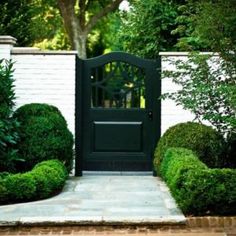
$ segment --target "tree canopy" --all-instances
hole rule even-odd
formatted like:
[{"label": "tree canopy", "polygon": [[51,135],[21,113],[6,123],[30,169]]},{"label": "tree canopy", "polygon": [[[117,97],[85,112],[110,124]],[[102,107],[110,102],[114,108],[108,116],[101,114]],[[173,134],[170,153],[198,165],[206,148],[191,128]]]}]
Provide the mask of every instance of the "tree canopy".
[{"label": "tree canopy", "polygon": [[[105,48],[121,49],[148,58],[155,58],[159,51],[194,50],[201,50],[227,52],[235,52],[235,29],[236,5],[235,0],[218,0],[214,1],[210,0],[151,0],[147,1],[137,0],[129,0],[131,10],[124,12],[119,11],[114,14],[122,0],[100,0],[96,1],[90,0],[2,0],[0,4],[1,9],[0,34],[7,34],[16,37],[20,46],[31,46],[35,45],[47,49],[72,49],[77,50],[80,57],[85,58],[87,55],[92,56],[103,53]],[[120,17],[122,20],[122,24],[120,28]]]},{"label": "tree canopy", "polygon": [[69,37],[72,49],[77,49],[79,57],[83,58],[87,58],[86,49],[86,42],[89,34],[99,21],[118,8],[122,0],[105,0],[101,1],[81,0],[75,1],[77,0],[57,0],[58,5],[61,15],[63,19],[66,32]]},{"label": "tree canopy", "polygon": [[90,46],[91,49],[95,46],[94,42],[87,43],[87,39],[92,39],[92,35],[99,35],[98,39],[103,43],[109,42],[108,38],[102,37],[102,33],[109,34],[108,30],[110,27],[104,27],[108,25],[109,19],[118,20],[118,18],[107,17],[118,8],[122,0],[105,0],[101,1],[83,0],[21,0],[17,1],[9,0],[2,0],[0,4],[1,6],[0,34],[4,35],[5,34],[12,35],[18,39],[18,45],[23,46],[30,46],[34,45],[49,49],[73,49],[78,51],[78,55],[82,58],[86,58],[87,55],[86,46]]},{"label": "tree canopy", "polygon": [[149,58],[155,58],[159,51],[180,51],[184,50],[191,51],[193,50],[227,52],[230,50],[235,52],[236,24],[235,26],[236,16],[236,4],[235,0],[202,0],[198,1],[194,0],[151,0],[147,1],[135,0],[131,5],[131,11],[127,13],[122,17],[123,21],[120,33],[120,38],[124,45],[124,50]]},{"label": "tree canopy", "polygon": [[196,26],[194,34],[199,36],[204,42],[204,43],[208,45],[211,50],[215,52],[219,52],[224,59],[230,60],[236,64],[236,56],[235,58],[236,50],[236,0],[221,0],[213,1],[207,0],[209,1],[202,1],[199,5],[200,9],[199,13],[196,17]]},{"label": "tree canopy", "polygon": [[9,35],[13,36],[17,38],[17,42],[19,46],[31,46],[35,43],[48,39],[48,40],[53,39],[58,32],[62,31],[62,19],[56,6],[55,2],[52,0],[20,0],[16,1],[12,0],[2,0],[0,4],[1,9],[0,32],[1,35]]},{"label": "tree canopy", "polygon": [[176,24],[175,20],[177,16],[177,4],[171,1],[155,0],[145,1],[137,0],[132,3],[130,11],[123,15],[123,23],[120,32],[120,39],[123,43],[124,50],[132,53],[137,55],[149,58],[155,58],[159,51],[164,51],[173,49],[175,44],[177,43],[177,35],[172,35],[171,32],[176,28]]}]

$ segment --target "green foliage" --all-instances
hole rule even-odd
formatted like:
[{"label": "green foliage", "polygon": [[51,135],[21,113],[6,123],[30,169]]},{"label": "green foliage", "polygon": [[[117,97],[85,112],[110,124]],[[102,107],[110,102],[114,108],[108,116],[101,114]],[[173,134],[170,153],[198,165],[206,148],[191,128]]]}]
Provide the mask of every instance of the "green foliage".
[{"label": "green foliage", "polygon": [[14,101],[15,95],[14,91],[13,78],[13,62],[5,60],[0,60],[0,92],[1,90],[0,97],[0,171],[14,171],[14,166],[15,162],[19,160],[15,146],[18,136],[16,129],[18,125],[16,119],[12,118],[12,114],[14,105]]},{"label": "green foliage", "polygon": [[105,18],[100,20],[88,36],[87,45],[87,54],[88,58],[99,56],[110,51],[121,51],[122,47],[121,44],[118,39],[117,34],[118,31],[120,27],[121,22],[120,15],[117,13],[112,13]]},{"label": "green foliage", "polygon": [[202,1],[189,0],[188,1],[184,1],[179,3],[178,8],[178,15],[176,18],[176,23],[177,27],[172,32],[173,35],[178,35],[178,41],[176,45],[174,46],[179,50],[184,51],[201,50],[205,51],[209,51],[210,47],[210,45],[206,43],[206,41],[200,37],[199,36],[196,32],[197,21],[197,17],[201,11],[200,2]]},{"label": "green foliage", "polygon": [[236,170],[232,169],[210,169],[205,166],[192,151],[180,148],[171,148],[166,151],[165,156],[161,165],[161,174],[169,187],[175,199],[182,210],[185,214],[204,215],[234,215],[236,212]]},{"label": "green foliage", "polygon": [[0,172],[0,203],[3,202],[7,201],[8,195],[7,188],[5,186],[3,179],[9,175],[5,172]]},{"label": "green foliage", "polygon": [[130,13],[123,17],[124,21],[120,36],[120,41],[124,43],[125,50],[143,56],[151,58],[156,58],[159,51],[174,50],[190,51],[195,50],[219,52],[224,59],[228,58],[235,61],[236,43],[236,35],[235,37],[236,28],[235,24],[236,16],[235,0],[219,0],[215,1],[207,0],[194,1],[196,0],[180,1],[155,0],[147,1],[142,1],[138,0],[133,2]]},{"label": "green foliage", "polygon": [[180,147],[190,149],[198,156],[200,160],[204,162],[207,166],[211,167],[215,167],[222,166],[224,161],[222,158],[222,154],[224,146],[224,140],[222,136],[216,131],[212,128],[208,126],[202,124],[191,122],[181,123],[176,125],[169,128],[160,139],[157,145],[154,156],[155,156],[154,161],[154,165],[156,169],[157,173],[159,173],[161,164],[163,160],[166,150],[171,147]]},{"label": "green foliage", "polygon": [[226,1],[222,0],[216,1],[209,1],[189,2],[185,10],[195,5],[195,13],[190,17],[193,22],[194,29],[191,35],[198,38],[207,45],[208,49],[213,51],[219,53],[220,57],[218,58],[211,55],[200,55],[196,53],[190,56],[187,62],[176,61],[177,71],[169,71],[164,73],[164,77],[170,77],[178,84],[182,86],[182,89],[175,93],[165,96],[172,99],[194,113],[197,119],[207,120],[223,134],[230,136],[236,134],[236,118],[235,114],[236,108],[236,59],[235,55],[236,51],[236,26],[235,28],[236,15],[235,0]]},{"label": "green foliage", "polygon": [[20,174],[10,175],[4,179],[4,185],[7,190],[8,196],[8,200],[11,201],[16,201],[29,200],[33,198],[36,190],[35,184],[36,184],[30,173],[23,173],[25,174]]},{"label": "green foliage", "polygon": [[[219,0],[215,1],[207,0],[203,0],[197,1],[193,0],[189,0],[179,4],[178,11],[178,15],[176,19],[177,26],[175,30],[172,31],[173,34],[179,34],[178,42],[176,46],[178,48],[181,50],[200,50],[209,51],[220,52],[222,57],[226,56],[227,57],[231,54],[230,57],[235,60],[235,39],[236,39],[235,32],[236,28],[235,25],[236,15],[235,0]],[[234,53],[229,53],[230,51]]]},{"label": "green foliage", "polygon": [[198,120],[208,120],[217,130],[223,134],[228,133],[236,133],[235,99],[235,93],[236,79],[235,74],[236,70],[228,62],[224,61],[218,57],[211,57],[211,55],[202,55],[197,53],[193,53],[186,62],[179,60],[175,62],[176,70],[165,71],[163,75],[165,77],[172,78],[175,83],[181,86],[181,89],[173,93],[166,94],[162,97],[172,99],[178,104],[180,104],[187,110],[192,112]]},{"label": "green foliage", "polygon": [[58,9],[56,1],[52,0],[20,0],[16,1],[12,0],[2,0],[0,4],[1,8],[0,35],[10,35],[15,37],[19,46],[30,46],[34,45],[44,49],[69,49],[69,43],[63,28],[63,22]]},{"label": "green foliage", "polygon": [[68,49],[68,40],[65,34],[63,24],[63,20],[61,16],[57,5],[57,1],[53,0],[30,0],[31,4],[30,11],[32,15],[32,20],[29,25],[30,29],[30,32],[33,37],[32,43],[38,43],[43,41],[46,39],[52,44],[49,44],[48,49]]},{"label": "green foliage", "polygon": [[31,172],[36,183],[36,190],[35,195],[39,198],[45,198],[50,196],[51,194],[56,192],[62,188],[64,184],[67,177],[67,171],[64,165],[60,162],[56,160],[48,160],[50,161],[45,161],[38,164],[37,164]]},{"label": "green foliage", "polygon": [[131,10],[123,18],[123,23],[119,37],[121,42],[123,42],[124,46],[124,50],[143,57],[148,58],[156,58],[160,51],[172,50],[174,45],[177,43],[177,35],[171,35],[171,31],[177,27],[175,23],[175,19],[177,16],[177,4],[173,1],[156,0],[146,1],[137,0],[133,2],[131,6]]},{"label": "green foliage", "polygon": [[30,103],[32,104],[27,104],[20,107],[14,112],[14,116],[19,118],[20,121],[25,121],[26,119],[30,119],[31,117],[40,116],[47,116],[54,113],[59,114],[64,121],[65,122],[66,122],[64,118],[58,108],[54,106],[48,104],[42,103]]},{"label": "green foliage", "polygon": [[14,116],[19,120],[20,124],[18,131],[19,133],[19,141],[17,145],[19,151],[19,155],[25,159],[25,163],[21,166],[18,167],[18,169],[25,170],[29,170],[36,164],[44,160],[55,159],[59,159],[64,163],[68,170],[72,169],[71,168],[73,155],[73,137],[70,131],[68,130],[66,121],[60,112],[56,107],[45,104],[28,104],[21,107],[15,112]]},{"label": "green foliage", "polygon": [[14,87],[13,82],[14,82],[13,77],[14,68],[13,70],[13,64],[11,61],[3,60],[4,59],[0,60],[0,92],[1,90],[0,99],[0,118],[3,119],[8,119],[12,113],[13,105],[14,107],[14,102],[15,94],[13,88]]},{"label": "green foliage", "polygon": [[231,135],[227,137],[227,146],[225,155],[226,157],[226,166],[230,168],[236,168],[236,134],[231,134]]},{"label": "green foliage", "polygon": [[[219,132],[226,136],[234,136],[236,133],[236,118],[235,114],[236,108],[236,59],[235,55],[236,51],[236,26],[235,28],[236,15],[235,0],[225,1],[221,0],[215,1],[191,1],[186,4],[185,11],[189,10],[191,6],[195,6],[195,13],[190,17],[193,24],[191,29],[194,29],[190,35],[194,37],[198,37],[206,45],[209,50],[219,53],[219,57],[212,55],[202,55],[197,53],[191,54],[187,62],[179,61],[175,62],[177,71],[167,71],[163,73],[164,77],[172,78],[174,82],[183,88],[175,93],[165,95],[164,98],[169,98],[173,100],[178,104],[181,104],[184,108],[193,112],[198,120],[206,120],[212,124]],[[228,158],[233,159],[232,156]]]},{"label": "green foliage", "polygon": [[200,10],[196,17],[196,23],[195,34],[199,35],[199,36],[204,42],[210,46],[211,50],[215,52],[219,52],[222,58],[226,61],[233,62],[235,66],[236,60],[235,56],[236,50],[236,27],[235,23],[236,19],[236,9],[235,0],[229,0],[205,1],[201,0],[199,4]]},{"label": "green foliage", "polygon": [[[186,177],[186,173],[190,170],[205,169],[207,169],[207,167],[204,163],[200,162],[198,158],[196,158],[196,156],[191,150],[183,148],[170,148],[166,150],[163,160],[161,164],[160,173],[161,175],[167,183],[170,188],[174,191],[178,192],[180,189],[184,187],[184,185],[182,185],[183,181]],[[171,166],[170,164],[169,166],[170,162],[171,160]]]},{"label": "green foliage", "polygon": [[72,17],[66,15],[64,20],[60,13],[65,11],[61,9],[59,10],[60,0],[20,0],[16,1],[10,0],[2,0],[0,4],[1,19],[0,22],[0,35],[10,35],[15,37],[19,46],[31,46],[38,47],[42,49],[61,50],[75,49],[74,41],[78,41],[78,38],[73,39],[75,31],[76,33],[79,28],[80,34],[78,35],[84,34],[88,35],[87,40],[88,41],[87,48],[91,56],[104,53],[105,48],[111,48],[111,42],[116,39],[115,36],[116,33],[111,25],[120,21],[118,16],[99,17],[98,24],[87,31],[88,22],[94,15],[99,14],[104,9],[106,5],[110,4],[111,0],[95,1],[87,1],[81,0],[74,2],[66,1],[63,3],[64,9],[72,8],[76,21],[72,22]]},{"label": "green foliage", "polygon": [[11,174],[0,177],[0,203],[4,204],[7,203],[21,202],[23,201],[36,200],[48,197],[53,195],[59,191],[63,186],[68,175],[65,167],[60,161],[56,160],[48,160],[50,161],[45,161],[38,164],[31,171],[21,174],[20,173],[16,174]]},{"label": "green foliage", "polygon": [[0,10],[1,14],[0,27],[0,35],[10,35],[16,37],[18,41],[19,45],[26,45],[30,43],[32,39],[30,38],[32,37],[30,33],[29,25],[31,21],[32,15],[30,11],[30,7],[31,5],[29,0],[21,0],[17,1],[11,0],[1,0],[0,6],[1,6]]},{"label": "green foliage", "polygon": [[50,38],[46,37],[46,35],[44,36],[45,38],[41,38],[40,40],[34,41],[32,46],[35,47],[39,48],[43,50],[71,50],[71,46],[68,38],[63,28],[60,28],[55,30],[55,34]]}]

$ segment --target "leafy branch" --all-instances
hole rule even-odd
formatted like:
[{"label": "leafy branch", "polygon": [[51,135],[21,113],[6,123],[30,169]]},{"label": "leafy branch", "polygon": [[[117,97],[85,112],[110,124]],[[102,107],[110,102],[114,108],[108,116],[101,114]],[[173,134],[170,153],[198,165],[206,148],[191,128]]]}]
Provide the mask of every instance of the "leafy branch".
[{"label": "leafy branch", "polygon": [[195,119],[200,120],[205,120],[211,123],[217,130],[223,134],[227,133],[236,133],[236,114],[235,116],[236,100],[236,74],[231,72],[235,71],[231,65],[223,60],[218,56],[212,55],[205,55],[197,53],[191,54],[186,62],[180,60],[170,63],[175,64],[175,70],[168,70],[163,72],[163,78],[167,77],[172,79],[174,83],[181,86],[181,89],[176,92],[171,93],[167,93],[162,96],[163,99],[171,99],[176,102],[177,105],[182,105],[184,109],[191,111],[195,115]]}]

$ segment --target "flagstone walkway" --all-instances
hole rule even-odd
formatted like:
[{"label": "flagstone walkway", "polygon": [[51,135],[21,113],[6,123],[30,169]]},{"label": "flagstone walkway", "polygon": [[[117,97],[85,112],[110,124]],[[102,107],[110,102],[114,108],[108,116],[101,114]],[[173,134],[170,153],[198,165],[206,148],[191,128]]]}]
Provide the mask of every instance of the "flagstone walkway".
[{"label": "flagstone walkway", "polygon": [[77,225],[81,224],[96,225],[109,225],[116,224],[120,225],[131,224],[185,224],[185,217],[177,207],[166,186],[158,177],[154,177],[150,175],[94,175],[86,174],[82,177],[70,177],[63,190],[60,194],[49,199],[27,203],[0,206],[0,225],[4,226],[17,225]]}]

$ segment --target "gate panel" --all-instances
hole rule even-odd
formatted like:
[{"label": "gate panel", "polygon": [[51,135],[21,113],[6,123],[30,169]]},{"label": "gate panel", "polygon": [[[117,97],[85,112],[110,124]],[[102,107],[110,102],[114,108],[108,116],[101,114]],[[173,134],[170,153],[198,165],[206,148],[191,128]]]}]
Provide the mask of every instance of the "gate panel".
[{"label": "gate panel", "polygon": [[94,146],[93,151],[96,152],[106,151],[111,152],[118,152],[121,150],[125,152],[135,152],[133,151],[140,152],[142,149],[142,122],[112,122],[108,121],[106,122],[94,122],[94,132],[95,130],[94,139]]},{"label": "gate panel", "polygon": [[152,170],[152,158],[155,145],[160,133],[160,103],[158,99],[160,95],[160,82],[158,69],[160,66],[157,61],[141,59],[126,53],[118,52],[108,54],[92,59],[78,61],[79,68],[77,81],[76,100],[78,106],[76,114],[76,174],[80,175],[82,170],[112,170],[123,171],[127,170],[132,171]]}]

